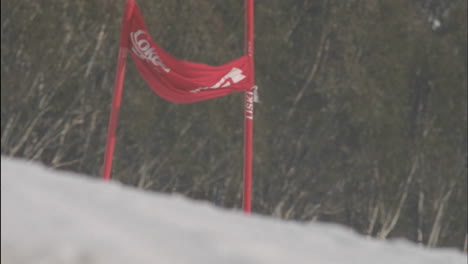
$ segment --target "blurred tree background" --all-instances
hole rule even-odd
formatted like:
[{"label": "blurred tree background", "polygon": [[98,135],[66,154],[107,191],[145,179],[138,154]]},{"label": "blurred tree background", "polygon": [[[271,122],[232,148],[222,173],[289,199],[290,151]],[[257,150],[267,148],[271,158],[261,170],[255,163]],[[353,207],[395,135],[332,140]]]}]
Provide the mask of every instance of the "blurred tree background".
[{"label": "blurred tree background", "polygon": [[[261,102],[255,106],[253,212],[299,221],[329,221],[347,225],[361,233],[382,238],[403,237],[428,246],[463,247],[467,230],[467,0],[462,0],[271,0],[256,2],[256,76]],[[120,26],[124,0],[75,1],[65,0],[1,0],[1,154],[36,160],[55,168],[79,172],[98,177],[101,173],[114,78]],[[239,93],[195,104],[177,105],[162,100],[148,88],[129,59],[124,88],[112,178],[126,184],[149,190],[180,193],[192,198],[207,200],[225,208],[240,208],[242,198],[243,95]],[[164,1],[138,0],[152,37],[169,52],[182,59],[219,65],[243,54],[243,0],[186,0]]]}]

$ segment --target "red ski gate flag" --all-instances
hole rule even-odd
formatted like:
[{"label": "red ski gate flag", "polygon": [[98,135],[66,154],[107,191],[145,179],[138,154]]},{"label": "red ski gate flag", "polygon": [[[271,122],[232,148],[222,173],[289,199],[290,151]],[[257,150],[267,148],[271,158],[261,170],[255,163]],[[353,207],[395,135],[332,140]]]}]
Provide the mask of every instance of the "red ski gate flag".
[{"label": "red ski gate flag", "polygon": [[176,103],[189,103],[208,99],[223,96],[235,91],[249,91],[253,86],[252,70],[250,69],[249,56],[244,56],[220,66],[213,66],[180,60],[170,55],[161,48],[152,40],[144,23],[141,13],[136,4],[131,12],[129,21],[125,28],[128,38],[128,43],[121,43],[127,46],[139,72],[143,78],[148,84],[153,91],[166,100]]},{"label": "red ski gate flag", "polygon": [[256,86],[254,86],[254,0],[245,0],[245,55],[237,59],[217,67],[180,60],[170,55],[158,46],[151,38],[145,25],[139,9],[134,0],[126,0],[121,32],[119,50],[108,130],[102,176],[106,181],[110,180],[113,156],[115,146],[117,125],[125,74],[127,51],[131,54],[138,70],[151,88],[159,95],[169,101],[177,103],[189,103],[208,99],[223,96],[235,91],[245,91],[244,110],[244,182],[243,207],[246,214],[251,212],[251,197],[253,145],[253,115]]}]

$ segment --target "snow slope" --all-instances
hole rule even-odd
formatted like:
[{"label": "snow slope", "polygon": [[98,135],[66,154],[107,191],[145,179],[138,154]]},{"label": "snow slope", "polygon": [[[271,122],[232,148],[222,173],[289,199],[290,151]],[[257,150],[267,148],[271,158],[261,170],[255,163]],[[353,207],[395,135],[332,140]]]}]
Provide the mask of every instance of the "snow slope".
[{"label": "snow slope", "polygon": [[466,254],[450,249],[424,249],[405,241],[379,241],[363,237],[343,227],[321,223],[302,224],[282,221],[256,215],[246,216],[241,212],[217,208],[207,203],[193,201],[179,196],[146,192],[114,183],[106,183],[99,180],[74,174],[50,170],[37,164],[1,157],[1,263],[67,264],[74,263],[136,264],[157,263],[177,264],[182,263],[207,264],[249,264],[303,263],[338,264],[346,263],[369,264],[466,264]]}]

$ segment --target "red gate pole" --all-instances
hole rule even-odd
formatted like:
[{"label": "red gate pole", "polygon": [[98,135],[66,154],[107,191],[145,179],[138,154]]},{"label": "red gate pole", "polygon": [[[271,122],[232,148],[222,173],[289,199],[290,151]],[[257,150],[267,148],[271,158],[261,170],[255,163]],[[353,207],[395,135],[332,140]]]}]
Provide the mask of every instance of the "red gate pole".
[{"label": "red gate pole", "polygon": [[[250,215],[251,209],[252,177],[253,139],[254,93],[253,86],[252,90],[245,92],[244,111],[244,178],[243,201],[243,211]],[[250,57],[250,67],[252,75],[252,86],[254,85],[254,0],[245,0],[245,54]]]},{"label": "red gate pole", "polygon": [[122,93],[125,74],[126,60],[129,36],[128,25],[134,6],[134,0],[126,0],[125,8],[123,18],[120,38],[118,59],[116,71],[112,104],[108,128],[107,140],[106,144],[103,168],[102,176],[104,180],[109,181],[111,176],[112,162],[115,144],[117,124]]}]

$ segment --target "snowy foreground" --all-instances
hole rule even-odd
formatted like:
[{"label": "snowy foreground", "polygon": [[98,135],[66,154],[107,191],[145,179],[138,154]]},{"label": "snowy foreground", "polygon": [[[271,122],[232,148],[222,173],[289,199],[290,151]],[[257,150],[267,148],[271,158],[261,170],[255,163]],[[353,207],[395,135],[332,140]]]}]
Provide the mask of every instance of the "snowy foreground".
[{"label": "snowy foreground", "polygon": [[366,238],[340,226],[320,223],[301,224],[283,221],[255,215],[247,216],[238,211],[223,210],[206,203],[194,201],[178,196],[146,192],[114,183],[108,183],[74,174],[50,170],[36,164],[2,157],[1,162],[1,263],[68,264],[72,263],[139,264],[176,264],[180,263],[211,264],[231,263],[236,264],[314,263],[321,264],[339,264],[344,263],[361,264],[466,264],[467,255],[452,249],[425,249],[405,241],[380,241]]}]

